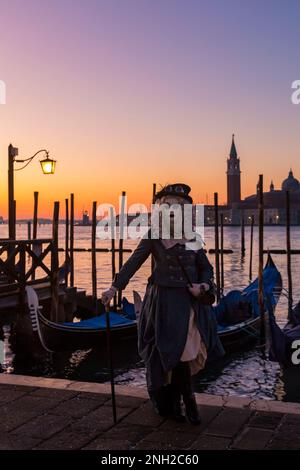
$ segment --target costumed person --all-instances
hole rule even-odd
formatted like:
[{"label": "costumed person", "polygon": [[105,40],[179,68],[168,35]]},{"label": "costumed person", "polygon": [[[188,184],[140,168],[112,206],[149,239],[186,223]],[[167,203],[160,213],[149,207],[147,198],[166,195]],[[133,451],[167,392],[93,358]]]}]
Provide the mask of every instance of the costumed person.
[{"label": "costumed person", "polygon": [[[192,376],[204,368],[207,358],[221,356],[225,353],[217,333],[217,323],[211,306],[215,299],[214,294],[213,269],[202,247],[195,249],[191,248],[191,241],[182,234],[181,238],[163,238],[161,230],[158,237],[153,238],[149,230],[116,276],[110,289],[102,293],[102,302],[107,305],[118,290],[124,290],[129,281],[150,255],[154,256],[154,264],[151,276],[149,277],[138,323],[138,351],[146,366],[146,375],[148,392],[156,411],[163,416],[169,416],[179,421],[185,421],[185,417],[193,424],[201,423],[192,384]],[[177,183],[163,187],[155,196],[155,204],[180,207],[193,202],[189,193],[191,189],[188,185]],[[182,399],[185,406],[185,416],[182,410]]]}]

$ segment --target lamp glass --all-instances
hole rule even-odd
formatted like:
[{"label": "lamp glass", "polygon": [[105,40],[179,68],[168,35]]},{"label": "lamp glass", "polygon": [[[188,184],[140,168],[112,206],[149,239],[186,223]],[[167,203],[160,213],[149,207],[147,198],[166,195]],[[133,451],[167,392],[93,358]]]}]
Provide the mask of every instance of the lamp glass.
[{"label": "lamp glass", "polygon": [[49,158],[47,158],[45,159],[40,161],[41,167],[44,174],[54,174],[55,170],[56,161]]}]

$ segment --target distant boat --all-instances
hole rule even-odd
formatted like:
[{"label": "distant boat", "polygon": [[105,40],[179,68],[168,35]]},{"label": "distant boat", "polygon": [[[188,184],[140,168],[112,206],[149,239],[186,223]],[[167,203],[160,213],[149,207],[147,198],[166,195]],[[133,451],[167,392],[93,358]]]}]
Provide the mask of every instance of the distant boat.
[{"label": "distant boat", "polygon": [[[258,300],[258,281],[257,279],[241,292],[232,291],[222,298],[220,302],[214,309],[218,323],[218,334],[227,353],[243,347],[259,338],[260,322],[260,312]],[[47,350],[56,351],[96,348],[103,345],[106,340],[106,316],[104,312],[95,317],[77,322],[57,323],[49,320],[43,315],[38,306],[38,300],[36,296],[34,303],[34,307],[31,313],[32,325],[42,344]],[[137,341],[137,322],[134,307],[127,299],[123,298],[123,312],[110,312],[111,335],[117,346],[120,342]],[[263,272],[264,290],[274,309],[278,301],[282,287],[282,279],[270,255]],[[232,320],[230,324],[226,324],[226,315],[236,312],[239,316],[245,307],[250,315],[243,321],[236,323]],[[28,293],[34,298],[33,290],[30,286]],[[267,311],[267,305],[264,310]]]}]

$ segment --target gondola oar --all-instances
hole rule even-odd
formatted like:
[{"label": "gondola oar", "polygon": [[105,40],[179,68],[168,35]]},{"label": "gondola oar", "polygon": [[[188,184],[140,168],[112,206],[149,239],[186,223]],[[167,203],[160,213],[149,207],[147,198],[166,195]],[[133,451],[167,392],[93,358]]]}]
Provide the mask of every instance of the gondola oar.
[{"label": "gondola oar", "polygon": [[112,349],[111,340],[110,317],[109,313],[110,311],[109,304],[105,307],[106,315],[106,324],[107,350],[109,363],[110,373],[111,391],[112,399],[113,419],[115,425],[117,422],[116,403],[115,394],[114,373],[113,364]]}]

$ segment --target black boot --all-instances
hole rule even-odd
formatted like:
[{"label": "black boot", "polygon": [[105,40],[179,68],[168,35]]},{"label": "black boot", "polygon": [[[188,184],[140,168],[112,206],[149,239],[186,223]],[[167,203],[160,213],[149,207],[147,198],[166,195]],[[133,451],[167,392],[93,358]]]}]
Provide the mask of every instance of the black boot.
[{"label": "black boot", "polygon": [[171,397],[170,388],[167,384],[167,386],[163,386],[156,390],[149,392],[149,395],[154,407],[156,412],[161,416],[166,417],[172,415],[173,411]]},{"label": "black boot", "polygon": [[182,412],[181,393],[180,385],[174,381],[172,376],[172,380],[170,386],[171,397],[172,409],[172,418],[179,422],[185,422],[185,417]]},{"label": "black boot", "polygon": [[195,425],[199,425],[201,422],[195,397],[192,387],[192,381],[190,367],[188,362],[180,362],[178,366],[177,366],[180,371],[181,383],[181,392],[183,397],[183,401],[185,406],[186,416],[189,422]]}]

